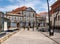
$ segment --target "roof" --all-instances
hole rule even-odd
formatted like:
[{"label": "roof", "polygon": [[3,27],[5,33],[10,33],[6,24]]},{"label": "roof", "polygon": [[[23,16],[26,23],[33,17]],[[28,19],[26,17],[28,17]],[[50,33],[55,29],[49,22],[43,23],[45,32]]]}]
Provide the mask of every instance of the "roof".
[{"label": "roof", "polygon": [[23,6],[18,8],[17,8],[14,10],[10,12],[7,12],[7,14],[19,14],[20,15],[21,14],[20,11],[30,11],[28,12],[32,11],[30,12],[36,12],[30,7]]},{"label": "roof", "polygon": [[57,1],[50,6],[53,7],[56,5],[57,7],[57,4],[60,4],[60,0]]},{"label": "roof", "polygon": [[50,14],[53,15],[51,14],[55,13],[55,9],[59,7],[60,5],[60,0],[58,0],[53,4],[51,6]]},{"label": "roof", "polygon": [[22,7],[17,8],[11,12],[9,13],[16,13],[20,11],[26,10],[28,8],[26,6],[22,6]]},{"label": "roof", "polygon": [[40,15],[38,14],[34,15],[37,17],[40,17]]},{"label": "roof", "polygon": [[13,11],[17,11],[26,10],[27,7],[25,6],[21,6],[23,7],[17,8]]},{"label": "roof", "polygon": [[41,12],[38,14],[42,17],[46,17],[48,14],[48,12]]},{"label": "roof", "polygon": [[48,14],[48,12],[43,12],[39,13],[40,15],[44,14]]},{"label": "roof", "polygon": [[28,7],[26,10],[26,11],[35,12],[31,7]]}]

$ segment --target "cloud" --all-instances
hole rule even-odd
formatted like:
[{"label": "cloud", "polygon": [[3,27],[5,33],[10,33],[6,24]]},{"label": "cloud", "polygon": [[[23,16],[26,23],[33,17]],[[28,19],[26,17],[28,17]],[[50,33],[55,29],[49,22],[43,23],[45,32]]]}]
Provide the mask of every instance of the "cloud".
[{"label": "cloud", "polygon": [[[0,10],[5,12],[6,11],[10,11],[18,7],[24,6],[24,5],[28,7],[32,7],[34,9],[36,8],[34,6],[40,1],[35,0],[37,1],[28,0],[30,1],[26,0],[25,1],[21,0],[16,0],[17,3],[15,5],[11,5],[4,7],[0,7],[1,9]],[[11,2],[15,2],[15,0],[8,0]],[[31,3],[31,1],[32,1],[32,2]],[[25,2],[25,3],[24,4],[24,2]]]},{"label": "cloud", "polygon": [[[13,3],[14,3],[14,5],[10,5],[5,7],[0,7],[1,9],[0,10],[4,12],[8,11],[12,11],[14,9],[18,7],[24,6],[24,5],[28,7],[32,7],[36,12],[37,10],[37,13],[47,11],[48,7],[47,9],[47,3],[42,1],[43,0],[32,0],[34,1],[30,0],[15,0],[17,1],[13,0],[7,0],[9,1]],[[50,1],[50,6],[56,1],[54,0],[50,0],[49,3]]]},{"label": "cloud", "polygon": [[8,11],[12,11],[12,10],[17,8],[19,6],[15,5],[16,6],[11,5],[10,6],[4,7],[0,7],[0,11],[7,12]]},{"label": "cloud", "polygon": [[50,6],[55,2],[58,0],[50,0],[49,2]]},{"label": "cloud", "polygon": [[[41,10],[37,10],[37,13],[41,12],[45,12],[43,11],[48,12],[48,8],[47,3],[46,1],[43,5],[42,1],[40,6],[42,7],[38,8]],[[49,6],[50,6],[57,1],[55,0],[50,0],[49,2]],[[51,7],[49,7],[50,9],[51,11]]]}]

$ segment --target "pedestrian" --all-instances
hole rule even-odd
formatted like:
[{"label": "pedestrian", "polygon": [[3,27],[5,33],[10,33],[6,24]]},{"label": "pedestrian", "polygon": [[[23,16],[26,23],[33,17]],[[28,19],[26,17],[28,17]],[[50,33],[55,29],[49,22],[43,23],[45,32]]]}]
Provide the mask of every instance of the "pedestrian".
[{"label": "pedestrian", "polygon": [[25,22],[24,24],[24,31],[25,29]]},{"label": "pedestrian", "polygon": [[30,23],[28,23],[28,30],[29,32],[30,24]]},{"label": "pedestrian", "polygon": [[17,23],[17,29],[19,29],[20,25],[21,24]]}]

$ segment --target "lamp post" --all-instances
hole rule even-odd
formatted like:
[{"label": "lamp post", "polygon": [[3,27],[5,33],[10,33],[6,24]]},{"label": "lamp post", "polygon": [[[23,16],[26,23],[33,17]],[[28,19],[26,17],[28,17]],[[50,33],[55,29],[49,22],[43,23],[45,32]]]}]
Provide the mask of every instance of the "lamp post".
[{"label": "lamp post", "polygon": [[50,18],[49,7],[49,1],[47,0],[48,12],[48,19],[49,23],[48,21],[49,29],[48,30],[49,32],[49,36],[53,36],[53,30],[51,28],[50,22]]}]

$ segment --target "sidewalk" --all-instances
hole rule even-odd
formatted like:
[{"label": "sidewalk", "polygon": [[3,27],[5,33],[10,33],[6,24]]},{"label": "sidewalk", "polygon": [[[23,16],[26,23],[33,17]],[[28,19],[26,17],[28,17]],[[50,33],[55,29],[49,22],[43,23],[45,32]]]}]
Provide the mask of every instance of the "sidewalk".
[{"label": "sidewalk", "polygon": [[55,42],[44,35],[39,32],[35,31],[32,31],[32,29],[28,31],[27,30],[26,28],[24,31],[23,27],[19,32],[12,36],[7,40],[3,43],[1,44],[57,44]]},{"label": "sidewalk", "polygon": [[55,29],[54,36],[49,36],[49,32],[40,32],[46,36],[59,44],[60,44],[60,31],[59,33],[60,30],[58,30],[58,31],[57,33]]},{"label": "sidewalk", "polygon": [[9,38],[14,34],[18,32],[20,30],[15,30],[17,31],[9,32],[4,32],[0,34],[0,44],[2,43]]}]

